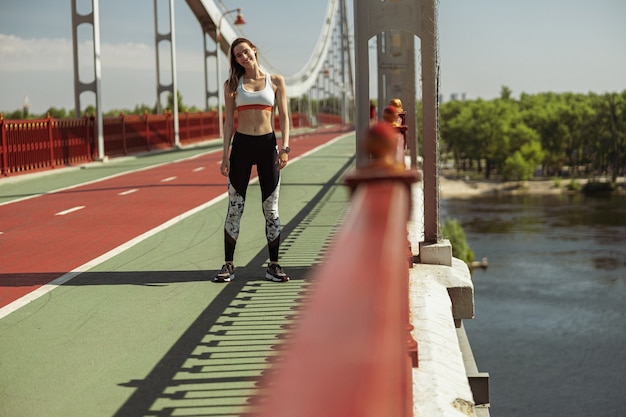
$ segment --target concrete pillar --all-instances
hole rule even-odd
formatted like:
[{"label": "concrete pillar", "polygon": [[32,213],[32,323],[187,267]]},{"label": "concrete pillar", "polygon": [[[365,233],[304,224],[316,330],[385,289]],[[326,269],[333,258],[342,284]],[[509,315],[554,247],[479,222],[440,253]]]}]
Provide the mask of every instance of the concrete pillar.
[{"label": "concrete pillar", "polygon": [[[361,0],[353,2],[354,9],[356,80],[356,90],[357,168],[367,164],[368,156],[362,144],[363,134],[369,124],[369,61],[368,40],[372,37],[384,32],[396,31],[418,36],[421,41],[422,87],[423,116],[422,131],[424,170],[423,176],[424,194],[424,225],[425,241],[431,243],[436,242],[440,239],[438,226],[439,208],[438,178],[437,90],[437,75],[438,59],[436,49],[437,40],[436,7],[435,0]],[[398,79],[392,82],[402,85],[415,85],[416,81],[414,76],[398,73]],[[415,109],[410,110],[409,105],[415,101],[415,97],[409,97],[407,101],[407,122],[415,126]],[[414,42],[406,42],[408,49],[413,48]],[[379,106],[384,103],[379,96]]]}]

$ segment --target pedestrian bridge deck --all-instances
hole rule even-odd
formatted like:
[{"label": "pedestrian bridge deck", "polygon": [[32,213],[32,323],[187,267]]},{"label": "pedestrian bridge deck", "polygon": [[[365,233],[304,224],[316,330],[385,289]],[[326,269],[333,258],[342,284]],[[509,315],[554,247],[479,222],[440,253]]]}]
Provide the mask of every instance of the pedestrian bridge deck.
[{"label": "pedestrian bridge deck", "polygon": [[[168,415],[239,416],[247,409],[260,377],[270,366],[311,284],[306,277],[322,258],[347,207],[348,192],[340,181],[353,164],[354,134],[326,131],[326,140],[317,140],[315,132],[292,139],[295,157],[283,172],[280,207],[283,229],[280,261],[292,278],[289,283],[274,283],[263,280],[267,255],[258,184],[250,185],[236,256],[237,279],[229,285],[210,282],[222,263],[223,222],[227,204],[223,195],[165,227],[109,254],[67,281],[18,308],[2,313],[0,326],[0,416],[163,416]],[[100,178],[134,178],[125,173],[155,166],[184,165],[180,159],[202,161],[205,174],[219,170],[214,158],[203,161],[204,155],[221,154],[221,144],[213,142],[200,147],[121,160],[42,175],[0,180],[0,204],[5,213],[29,202],[46,201],[34,196],[65,188],[65,195],[81,195],[81,188],[66,188],[94,180],[102,191],[110,187]],[[61,257],[72,258],[90,243],[67,216],[57,224],[57,234],[44,240],[33,234],[16,249],[8,247],[15,228],[0,221],[0,258],[0,283],[1,299],[9,300],[16,289],[36,290],[53,275],[34,262],[63,242],[73,242]],[[111,190],[155,188],[163,192],[137,205],[128,203],[115,208],[117,221],[108,220],[107,229],[131,228],[123,218],[135,209],[149,214],[199,191],[188,184],[154,178],[154,186],[139,185],[135,178],[123,186],[116,184]],[[20,215],[24,223],[35,222],[25,210]],[[109,197],[98,197],[97,204],[107,206]],[[99,224],[100,218],[89,218],[90,224]],[[226,188],[224,182],[209,185]],[[305,152],[307,143],[318,141]],[[69,270],[55,270],[60,276]],[[21,262],[10,261],[19,255]]]}]

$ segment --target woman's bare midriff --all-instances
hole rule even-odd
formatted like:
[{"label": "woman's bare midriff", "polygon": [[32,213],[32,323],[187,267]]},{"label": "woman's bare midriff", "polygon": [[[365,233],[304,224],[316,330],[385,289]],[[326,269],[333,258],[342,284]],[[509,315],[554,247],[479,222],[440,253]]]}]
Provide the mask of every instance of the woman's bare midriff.
[{"label": "woman's bare midriff", "polygon": [[272,121],[273,112],[266,110],[251,109],[238,112],[237,131],[243,134],[258,136],[267,134],[273,132],[273,119]]}]

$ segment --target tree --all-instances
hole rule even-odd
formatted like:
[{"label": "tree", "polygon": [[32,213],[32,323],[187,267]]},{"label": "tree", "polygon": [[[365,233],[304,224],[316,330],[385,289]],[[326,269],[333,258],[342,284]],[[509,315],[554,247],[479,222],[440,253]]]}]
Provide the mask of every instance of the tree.
[{"label": "tree", "polygon": [[51,117],[59,119],[68,117],[68,114],[66,109],[62,108],[50,107],[46,112],[46,114],[50,114]]},{"label": "tree", "polygon": [[593,105],[595,109],[595,119],[593,123],[594,140],[588,146],[593,149],[593,163],[594,171],[601,173],[610,173],[613,182],[616,182],[617,176],[626,174],[626,90],[620,94],[614,93],[608,93],[599,97],[595,97]]},{"label": "tree", "polygon": [[[182,94],[178,90],[177,99],[178,112],[183,112],[187,110],[183,103],[183,101]],[[166,109],[168,110],[173,111],[174,106],[173,95],[170,93],[168,93],[167,100],[167,105]]]},{"label": "tree", "polygon": [[23,119],[23,114],[22,110],[16,110],[12,112],[5,114],[5,119],[10,120],[19,120]]},{"label": "tree", "polygon": [[88,105],[85,109],[83,113],[83,116],[95,116],[96,113],[96,109],[94,105]]},{"label": "tree", "polygon": [[528,180],[531,176],[533,171],[533,166],[524,159],[520,151],[516,151],[506,159],[502,171],[503,179],[507,180],[522,181]]},{"label": "tree", "polygon": [[474,261],[474,254],[467,242],[466,236],[460,222],[454,219],[447,219],[441,227],[443,237],[449,240],[452,246],[452,255],[457,258],[467,263],[470,263]]},{"label": "tree", "polygon": [[500,95],[500,99],[504,100],[508,100],[511,99],[512,94],[512,90],[506,86],[502,86],[501,89]]}]

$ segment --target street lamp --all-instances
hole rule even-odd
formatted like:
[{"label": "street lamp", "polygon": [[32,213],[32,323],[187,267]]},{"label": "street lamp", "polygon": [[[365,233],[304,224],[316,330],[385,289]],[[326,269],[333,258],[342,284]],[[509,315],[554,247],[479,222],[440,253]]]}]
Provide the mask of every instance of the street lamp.
[{"label": "street lamp", "polygon": [[220,30],[222,19],[227,15],[237,12],[237,17],[234,23],[236,25],[242,25],[246,23],[241,13],[241,8],[225,11],[220,17],[216,29],[216,41],[217,49],[216,53],[217,73],[218,113],[219,134],[222,139],[224,135],[223,128],[223,123],[222,104],[223,100],[222,96],[223,92],[223,88],[221,80],[221,67],[220,63],[221,35]]}]

